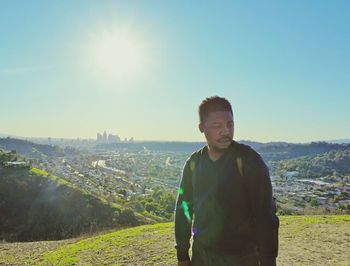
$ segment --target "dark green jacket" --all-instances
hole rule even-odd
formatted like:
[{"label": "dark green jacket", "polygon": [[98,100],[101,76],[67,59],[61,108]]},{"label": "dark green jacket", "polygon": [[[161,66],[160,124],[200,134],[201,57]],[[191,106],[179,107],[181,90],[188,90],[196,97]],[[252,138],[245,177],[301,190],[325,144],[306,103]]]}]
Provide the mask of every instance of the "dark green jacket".
[{"label": "dark green jacket", "polygon": [[194,240],[202,246],[224,254],[239,255],[246,253],[250,253],[257,247],[262,265],[272,265],[278,253],[278,234],[279,220],[275,214],[276,210],[272,195],[272,188],[267,166],[258,153],[248,146],[232,141],[231,145],[222,157],[214,162],[209,159],[206,146],[193,154],[185,163],[176,204],[175,223],[175,235],[178,260],[189,260],[188,252],[190,245],[189,241],[192,229]]}]

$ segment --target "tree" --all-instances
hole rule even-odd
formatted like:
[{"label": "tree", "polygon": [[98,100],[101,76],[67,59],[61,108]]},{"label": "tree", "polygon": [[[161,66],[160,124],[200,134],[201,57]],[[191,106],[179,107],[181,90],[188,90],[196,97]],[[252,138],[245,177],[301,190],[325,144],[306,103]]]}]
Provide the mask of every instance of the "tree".
[{"label": "tree", "polygon": [[312,198],[310,202],[310,205],[314,207],[317,207],[319,205],[317,199],[316,198]]}]

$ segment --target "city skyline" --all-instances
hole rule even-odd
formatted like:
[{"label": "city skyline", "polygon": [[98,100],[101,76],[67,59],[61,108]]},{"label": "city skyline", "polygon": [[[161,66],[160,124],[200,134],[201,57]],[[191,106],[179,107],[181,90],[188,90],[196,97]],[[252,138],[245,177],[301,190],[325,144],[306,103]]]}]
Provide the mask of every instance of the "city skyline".
[{"label": "city skyline", "polygon": [[0,134],[28,137],[77,138],[94,139],[101,129],[138,140],[191,141],[204,141],[204,136],[199,132],[197,109],[200,102],[206,97],[216,95],[223,96],[232,102],[235,122],[235,139],[240,139],[264,142],[274,141],[303,142],[343,139],[350,139],[350,122],[346,115],[350,112],[348,101],[350,97],[350,52],[349,17],[347,13],[350,3],[343,1],[322,2],[301,0],[290,2],[252,2],[238,1],[215,3],[208,1],[181,2],[108,1],[104,2],[88,1],[31,2],[15,1],[0,3],[0,27],[3,37],[0,46]]}]

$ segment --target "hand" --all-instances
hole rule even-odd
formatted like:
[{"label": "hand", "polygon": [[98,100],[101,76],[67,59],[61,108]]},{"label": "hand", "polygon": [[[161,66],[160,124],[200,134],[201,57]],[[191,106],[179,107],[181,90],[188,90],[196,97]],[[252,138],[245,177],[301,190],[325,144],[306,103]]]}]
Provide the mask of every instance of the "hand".
[{"label": "hand", "polygon": [[190,266],[190,264],[191,266],[190,261],[178,261],[178,266]]}]

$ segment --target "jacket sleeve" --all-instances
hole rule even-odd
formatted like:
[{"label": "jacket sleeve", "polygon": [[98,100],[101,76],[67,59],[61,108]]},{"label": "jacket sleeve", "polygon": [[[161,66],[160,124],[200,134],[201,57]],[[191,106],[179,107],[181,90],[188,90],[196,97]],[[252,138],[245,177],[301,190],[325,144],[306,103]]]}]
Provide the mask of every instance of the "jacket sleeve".
[{"label": "jacket sleeve", "polygon": [[268,168],[261,157],[254,151],[249,161],[249,165],[245,166],[248,178],[250,183],[248,192],[251,200],[251,206],[255,222],[256,241],[258,249],[260,262],[260,266],[272,266],[276,265],[276,258],[278,255],[278,236],[279,220],[276,214],[276,206],[272,194],[272,186]]},{"label": "jacket sleeve", "polygon": [[192,182],[191,180],[192,176],[190,165],[190,160],[187,160],[183,169],[181,179],[180,186],[179,186],[175,209],[175,239],[176,243],[175,247],[177,251],[177,257],[179,261],[185,261],[190,260],[188,253],[190,246],[190,241],[192,224],[193,210],[193,203]]}]

